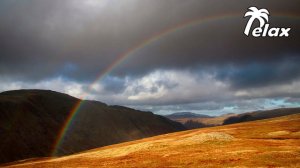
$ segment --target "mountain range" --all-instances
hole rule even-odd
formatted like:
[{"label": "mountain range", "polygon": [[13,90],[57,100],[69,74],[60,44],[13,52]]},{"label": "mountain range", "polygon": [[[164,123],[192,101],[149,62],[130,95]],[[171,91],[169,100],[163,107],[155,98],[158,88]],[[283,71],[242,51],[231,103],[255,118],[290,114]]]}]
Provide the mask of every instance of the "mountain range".
[{"label": "mountain range", "polygon": [[168,167],[210,167],[212,168],[231,167],[300,167],[299,141],[300,137],[300,113],[286,116],[268,119],[221,126],[208,128],[196,129],[172,133],[114,145],[99,148],[68,156],[57,158],[37,158],[34,160],[20,162],[16,162],[7,166],[11,168],[51,167],[108,167],[112,168],[129,167],[145,167],[149,168]]},{"label": "mountain range", "polygon": [[239,114],[231,113],[225,114],[218,116],[208,116],[200,114],[192,113],[188,112],[182,113],[174,113],[170,115],[166,115],[164,116],[172,120],[182,123],[186,128],[191,129],[208,127],[224,125],[250,121],[252,121],[271,118],[283,116],[287,115],[300,113],[300,108],[279,108],[281,109],[264,110],[249,112],[247,112]]},{"label": "mountain range", "polygon": [[174,119],[187,118],[212,118],[212,116],[201,114],[194,113],[190,112],[175,112],[177,113],[168,114],[170,115],[166,115],[164,116],[170,119]]},{"label": "mountain range", "polygon": [[[83,100],[61,93],[48,90],[15,90],[0,93],[0,163],[14,162],[19,163],[23,161],[26,162],[35,158],[55,157],[69,155],[101,147],[163,134],[181,131],[188,129],[192,129],[213,126],[217,126],[271,118],[300,113],[300,108],[288,108],[250,112],[239,114],[232,113],[219,116],[211,116],[186,112],[182,112],[164,116],[156,115],[151,112],[146,112],[133,109],[126,107],[114,105],[108,105],[101,102],[89,100]],[[80,107],[72,118],[71,123],[66,123],[74,109],[80,102]],[[59,136],[66,124],[68,126],[62,138]],[[178,140],[182,133],[178,133]],[[297,119],[300,115],[294,115]],[[294,128],[296,124],[290,126]],[[56,145],[59,140],[59,145]]]}]

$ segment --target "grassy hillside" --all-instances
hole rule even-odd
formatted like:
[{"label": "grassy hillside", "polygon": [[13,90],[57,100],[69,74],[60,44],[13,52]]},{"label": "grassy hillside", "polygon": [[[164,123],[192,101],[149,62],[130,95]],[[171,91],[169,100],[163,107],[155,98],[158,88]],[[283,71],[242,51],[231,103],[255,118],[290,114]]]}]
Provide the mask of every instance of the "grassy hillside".
[{"label": "grassy hillside", "polygon": [[300,114],[296,114],[287,116],[276,118],[215,127],[185,131],[167,134],[130,142],[104,147],[69,156],[51,159],[46,158],[17,164],[9,167],[91,167],[181,167],[300,167]]}]

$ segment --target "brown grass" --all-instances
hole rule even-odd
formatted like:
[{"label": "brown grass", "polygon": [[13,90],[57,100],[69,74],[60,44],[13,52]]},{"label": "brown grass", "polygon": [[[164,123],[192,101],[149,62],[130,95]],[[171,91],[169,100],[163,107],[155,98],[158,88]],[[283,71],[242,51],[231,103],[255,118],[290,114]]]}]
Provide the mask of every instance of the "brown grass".
[{"label": "brown grass", "polygon": [[283,117],[251,122],[209,128],[192,130],[162,135],[135,141],[108,146],[65,157],[39,160],[12,165],[9,167],[116,167],[120,168],[127,167],[143,167],[141,168],[157,167],[161,168],[168,167],[300,167],[300,114]]}]

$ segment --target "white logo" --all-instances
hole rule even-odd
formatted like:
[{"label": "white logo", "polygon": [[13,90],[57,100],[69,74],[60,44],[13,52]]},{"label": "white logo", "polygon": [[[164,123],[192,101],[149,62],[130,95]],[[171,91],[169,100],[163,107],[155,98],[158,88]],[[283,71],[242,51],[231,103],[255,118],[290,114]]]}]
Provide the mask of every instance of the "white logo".
[{"label": "white logo", "polygon": [[250,32],[251,27],[253,23],[256,19],[259,21],[259,27],[254,28],[252,31],[252,36],[257,37],[263,37],[267,36],[272,37],[287,37],[289,36],[289,32],[291,28],[270,28],[269,30],[270,25],[268,24],[269,18],[269,11],[266,9],[258,9],[255,7],[250,7],[248,12],[245,13],[244,17],[246,17],[250,16],[250,17],[244,31],[244,34],[248,36]]}]

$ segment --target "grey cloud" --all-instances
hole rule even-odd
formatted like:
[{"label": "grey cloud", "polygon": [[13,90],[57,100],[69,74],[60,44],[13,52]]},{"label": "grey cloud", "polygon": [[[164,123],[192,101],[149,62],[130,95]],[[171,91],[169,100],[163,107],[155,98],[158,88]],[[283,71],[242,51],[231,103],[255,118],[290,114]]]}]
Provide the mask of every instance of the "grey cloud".
[{"label": "grey cloud", "polygon": [[120,54],[139,43],[148,37],[167,28],[194,18],[231,13],[237,13],[240,17],[218,21],[202,26],[195,26],[169,35],[158,42],[136,52],[126,61],[113,71],[114,75],[123,76],[131,74],[145,74],[156,68],[174,68],[178,69],[201,65],[217,65],[227,63],[239,63],[248,61],[267,62],[272,59],[281,59],[285,53],[299,54],[299,23],[296,19],[277,18],[271,15],[273,24],[292,26],[291,38],[271,39],[260,39],[246,38],[242,33],[244,27],[247,20],[242,17],[248,6],[253,5],[268,8],[272,14],[288,12],[299,17],[299,11],[297,7],[298,1],[281,2],[267,1],[247,1],[243,2],[231,0],[224,5],[223,1],[212,2],[207,0],[197,1],[138,1],[134,0],[122,1],[109,1],[105,4],[90,6],[82,1],[75,0],[59,1],[55,0],[49,1],[43,0],[7,1],[3,0],[1,4],[2,8],[0,18],[0,32],[2,49],[0,53],[0,73],[13,77],[22,77],[29,80],[41,80],[45,78],[56,76],[66,63],[71,62],[77,65],[79,70],[64,75],[74,80],[84,80],[91,81],[117,58]]},{"label": "grey cloud", "polygon": [[[234,107],[236,99],[243,99],[238,104],[248,105],[256,108],[264,108],[257,99],[289,98],[289,101],[299,102],[300,50],[300,13],[298,0],[285,1],[233,0],[219,0],[215,1],[205,0],[166,0],[162,1],[144,0],[129,0],[123,1],[109,0],[95,1],[95,4],[79,0],[1,0],[0,5],[0,90],[31,87],[44,88],[50,88],[75,95],[79,95],[85,92],[90,93],[92,98],[110,103],[137,106],[143,105],[160,108],[178,104],[180,110],[189,109],[205,109],[213,111],[219,110],[226,106]],[[256,6],[260,8],[267,8],[271,14],[269,19],[271,26],[286,27],[292,27],[289,38],[255,38],[243,36],[243,31],[248,19],[242,18],[249,6]],[[230,18],[217,20],[184,28],[168,34],[140,48],[131,54],[100,81],[98,90],[89,88],[90,84],[111,65],[116,62],[119,56],[136,47],[150,37],[176,25],[198,18],[235,13],[235,16]],[[165,76],[156,79],[147,86],[140,80],[155,78],[151,74],[158,72]],[[277,16],[283,13],[294,17]],[[249,103],[250,99],[255,99],[256,103]],[[192,105],[199,102],[204,104],[198,105]]]},{"label": "grey cloud", "polygon": [[126,79],[122,78],[112,77],[109,76],[105,78],[101,83],[103,84],[104,88],[103,90],[110,93],[116,93],[114,94],[121,93],[124,91],[125,87]]},{"label": "grey cloud", "polygon": [[248,64],[238,65],[229,65],[222,67],[218,67],[216,74],[216,77],[220,80],[230,82],[233,89],[253,88],[257,88],[267,86],[291,83],[296,80],[300,78],[300,66],[299,68],[300,60],[300,56],[285,56],[287,57],[277,60],[271,60],[268,62],[263,63],[259,62],[249,62]]},{"label": "grey cloud", "polygon": [[[154,106],[141,106],[143,105],[137,106],[131,106],[131,107],[142,110],[147,111],[153,111],[159,114],[165,114],[163,115],[170,114],[176,112],[187,112],[185,111],[201,114],[205,114],[213,116],[214,115],[220,115],[228,113],[241,113],[260,110],[264,110],[277,108],[288,107],[299,107],[299,101],[295,103],[290,103],[288,99],[282,99],[262,98],[258,98],[256,99],[248,100],[246,99],[225,101],[219,102],[203,102],[187,104],[172,105]],[[282,102],[280,103],[275,103],[277,102]]]}]

